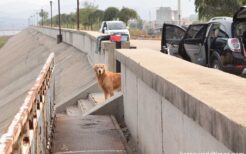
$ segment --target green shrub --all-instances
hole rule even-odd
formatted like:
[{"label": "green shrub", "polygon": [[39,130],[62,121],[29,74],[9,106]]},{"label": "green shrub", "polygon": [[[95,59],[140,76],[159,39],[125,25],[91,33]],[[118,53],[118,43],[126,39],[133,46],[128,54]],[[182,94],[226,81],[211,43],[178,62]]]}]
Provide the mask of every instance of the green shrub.
[{"label": "green shrub", "polygon": [[4,36],[0,36],[0,49],[3,45],[4,47],[4,44],[8,41],[9,37]]}]

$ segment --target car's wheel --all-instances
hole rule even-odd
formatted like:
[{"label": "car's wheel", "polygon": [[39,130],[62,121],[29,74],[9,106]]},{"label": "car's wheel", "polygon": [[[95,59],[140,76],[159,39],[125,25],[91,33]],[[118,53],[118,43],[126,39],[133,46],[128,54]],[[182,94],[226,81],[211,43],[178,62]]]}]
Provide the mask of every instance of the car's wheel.
[{"label": "car's wheel", "polygon": [[212,66],[211,67],[215,69],[221,70],[221,65],[218,59],[214,59],[212,63]]}]

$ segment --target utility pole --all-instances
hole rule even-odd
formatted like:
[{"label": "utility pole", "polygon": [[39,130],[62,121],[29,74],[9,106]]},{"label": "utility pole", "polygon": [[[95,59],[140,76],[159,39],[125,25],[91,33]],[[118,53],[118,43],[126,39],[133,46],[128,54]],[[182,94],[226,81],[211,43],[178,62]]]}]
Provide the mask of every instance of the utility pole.
[{"label": "utility pole", "polygon": [[36,14],[34,12],[33,19],[33,24],[35,27],[36,23]]},{"label": "utility pole", "polygon": [[51,24],[50,22],[52,28],[52,1],[50,1],[50,8],[51,20]]},{"label": "utility pole", "polygon": [[37,27],[39,25],[38,22],[38,20],[39,12],[36,13],[37,23]]},{"label": "utility pole", "polygon": [[30,17],[31,21],[31,26],[33,26],[33,17],[32,16]]},{"label": "utility pole", "polygon": [[81,29],[80,28],[79,14],[79,0],[77,0],[77,30]]},{"label": "utility pole", "polygon": [[35,13],[32,17],[33,21],[32,20],[33,24],[31,25],[35,26]]},{"label": "utility pole", "polygon": [[57,42],[58,44],[62,42],[62,38],[61,29],[60,14],[60,0],[58,0],[58,18],[59,30],[59,34],[57,36]]},{"label": "utility pole", "polygon": [[181,4],[180,0],[178,0],[178,24],[181,25]]},{"label": "utility pole", "polygon": [[152,28],[151,19],[151,11],[149,11],[149,24],[150,30]]},{"label": "utility pole", "polygon": [[44,10],[42,8],[41,10],[42,20],[41,18],[42,25],[43,27],[43,21],[44,23],[43,19],[44,21],[43,17],[44,19]]}]

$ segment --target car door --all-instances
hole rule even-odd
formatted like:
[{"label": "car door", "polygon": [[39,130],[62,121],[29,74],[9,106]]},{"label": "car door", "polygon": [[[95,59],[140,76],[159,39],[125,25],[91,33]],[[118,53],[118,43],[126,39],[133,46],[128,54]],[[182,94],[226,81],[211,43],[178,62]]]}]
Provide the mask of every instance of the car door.
[{"label": "car door", "polygon": [[106,33],[107,35],[107,22],[103,22],[102,25],[102,33]]},{"label": "car door", "polygon": [[163,24],[162,34],[161,47],[161,52],[166,53],[170,55],[174,55],[178,54],[178,50],[180,41],[182,40],[185,34],[186,30],[183,28],[176,25],[168,24]]},{"label": "car door", "polygon": [[232,32],[232,37],[235,37],[240,39],[242,46],[241,44],[242,48],[242,53],[244,56],[246,60],[246,6],[242,6],[234,15],[233,17]]},{"label": "car door", "polygon": [[105,21],[104,23],[104,20],[101,24],[99,31],[102,33],[103,33],[103,29]]},{"label": "car door", "polygon": [[208,24],[195,24],[189,26],[187,31],[183,40],[183,45],[186,53],[189,57],[190,58],[191,62],[202,65],[206,65],[206,47],[205,41]]}]

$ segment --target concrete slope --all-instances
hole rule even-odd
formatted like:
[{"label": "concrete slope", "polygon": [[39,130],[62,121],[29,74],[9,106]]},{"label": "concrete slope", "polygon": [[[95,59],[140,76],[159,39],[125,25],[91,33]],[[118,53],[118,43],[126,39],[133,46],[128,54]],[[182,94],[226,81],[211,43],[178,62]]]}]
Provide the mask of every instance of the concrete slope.
[{"label": "concrete slope", "polygon": [[40,71],[48,56],[51,52],[55,52],[55,72],[56,84],[55,82],[56,90],[56,104],[59,105],[66,100],[72,99],[76,93],[76,92],[95,82],[95,75],[87,59],[87,56],[82,52],[64,43],[57,45],[56,40],[31,29],[26,29],[17,35],[11,38],[5,46],[0,51],[0,134],[5,129],[19,109],[22,104],[27,92],[32,86]]}]

